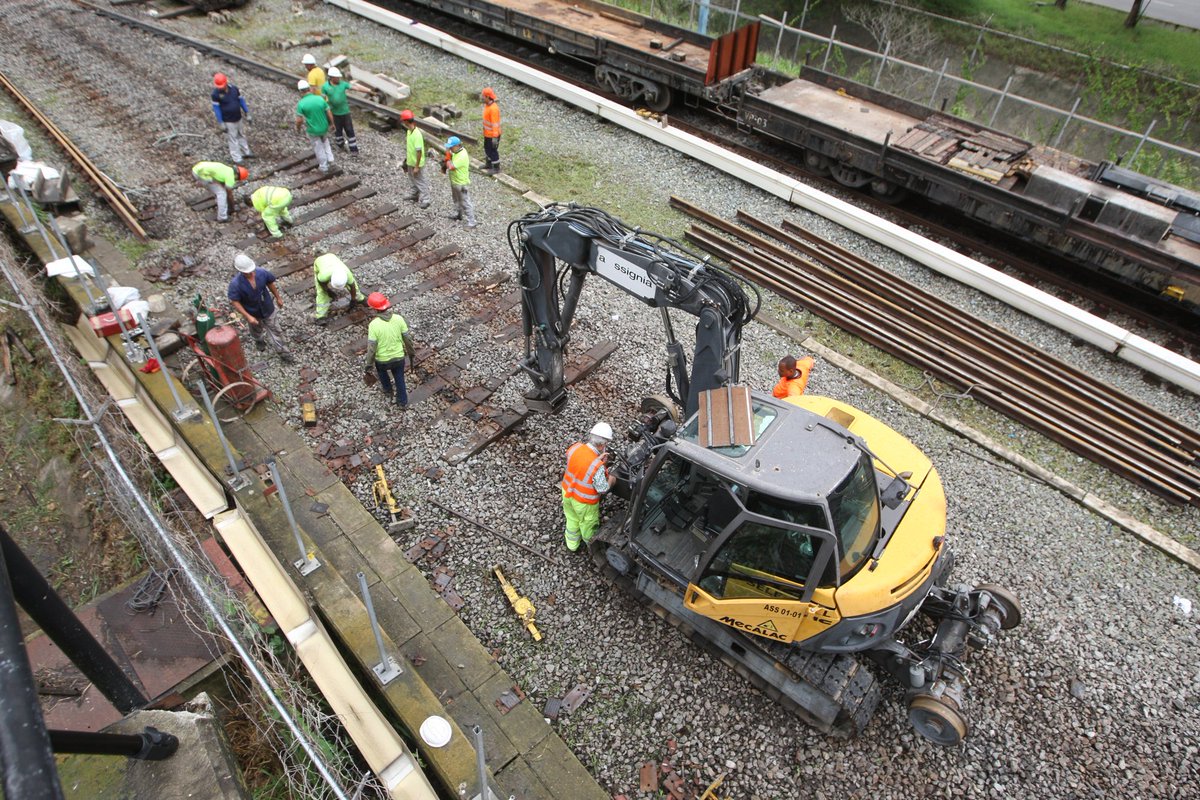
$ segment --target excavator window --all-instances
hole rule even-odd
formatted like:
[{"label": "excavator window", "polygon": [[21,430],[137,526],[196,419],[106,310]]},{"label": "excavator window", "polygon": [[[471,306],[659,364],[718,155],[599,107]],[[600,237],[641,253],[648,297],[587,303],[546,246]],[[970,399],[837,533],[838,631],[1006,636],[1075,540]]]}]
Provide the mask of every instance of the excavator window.
[{"label": "excavator window", "polygon": [[864,454],[854,471],[830,494],[829,504],[835,530],[840,544],[841,556],[839,567],[842,576],[847,577],[867,561],[873,546],[879,534],[881,516],[875,474],[870,458]]},{"label": "excavator window", "polygon": [[779,599],[802,599],[821,545],[821,539],[803,531],[779,526],[757,519],[747,519],[729,538],[712,559],[699,582],[701,588],[718,598],[769,597]]}]

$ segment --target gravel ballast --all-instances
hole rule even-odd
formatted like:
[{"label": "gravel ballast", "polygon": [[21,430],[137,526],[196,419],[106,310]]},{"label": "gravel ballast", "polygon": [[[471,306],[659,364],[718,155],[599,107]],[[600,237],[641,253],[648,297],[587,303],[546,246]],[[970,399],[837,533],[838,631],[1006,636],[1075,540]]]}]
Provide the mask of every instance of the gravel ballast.
[{"label": "gravel ballast", "polygon": [[[971,734],[961,748],[940,749],[912,733],[900,689],[888,682],[875,720],[853,741],[829,740],[793,718],[636,602],[603,583],[587,558],[565,552],[557,482],[566,448],[600,418],[623,430],[643,396],[662,391],[662,330],[657,314],[596,279],[586,287],[573,333],[573,353],[610,339],[621,346],[554,417],[537,416],[466,462],[448,465],[440,456],[476,429],[436,395],[400,415],[361,385],[362,360],[340,355],[364,330],[320,331],[307,320],[311,292],[289,296],[280,318],[301,363],[267,359],[258,376],[275,392],[279,413],[299,429],[299,368],[314,368],[319,416],[330,428],[311,445],[388,430],[402,433],[401,454],[384,465],[399,501],[413,509],[419,525],[398,540],[404,550],[435,530],[449,535],[444,564],[466,602],[461,617],[539,708],[581,683],[592,691],[584,705],[553,723],[601,785],[637,799],[641,762],[669,760],[686,779],[701,786],[727,772],[720,794],[738,798],[946,798],[1200,797],[1200,628],[1200,584],[1195,573],[1036,480],[996,461],[996,457],[819,359],[807,391],[844,399],[907,435],[930,456],[946,483],[956,582],[1000,584],[1024,603],[1024,623],[972,662]],[[539,194],[598,206],[648,230],[677,234],[684,220],[666,204],[672,193],[728,218],[740,207],[769,220],[795,220],[1193,426],[1200,420],[1200,402],[1070,338],[816,217],[521,86],[323,4],[255,0],[223,27],[202,18],[171,20],[172,29],[296,68],[303,49],[269,50],[268,42],[328,31],[335,44],[314,50],[319,59],[346,52],[355,64],[392,75],[413,85],[412,107],[452,101],[466,112],[458,126],[479,134],[478,89],[495,86],[504,113],[503,167]],[[143,206],[155,206],[152,248],[127,250],[145,268],[189,256],[199,267],[162,290],[182,309],[197,293],[222,308],[238,231],[218,229],[182,202],[199,191],[188,171],[195,161],[228,157],[208,101],[211,73],[225,70],[246,95],[254,115],[249,136],[262,165],[304,152],[307,142],[290,128],[296,92],[61,2],[7,2],[0,10],[8,41],[3,71]],[[464,283],[503,270],[511,276],[495,295],[515,289],[506,225],[535,207],[510,189],[476,172],[472,186],[481,224],[472,231],[447,220],[450,192],[435,171],[433,205],[424,212],[405,202],[402,137],[375,132],[356,115],[362,156],[338,163],[379,193],[367,203],[392,202],[438,231],[427,247],[461,244],[454,266]],[[1200,514],[1172,506],[1001,419],[988,434],[1195,548]],[[413,257],[404,253],[365,265],[357,274],[364,288],[387,290],[421,344],[438,346],[453,322],[471,315],[446,289],[413,295],[416,277],[389,286],[382,278]],[[467,382],[508,373],[520,357],[522,343],[496,340],[499,325],[520,317],[517,309],[440,349],[431,367],[465,358]],[[769,390],[778,358],[798,345],[760,324],[745,330],[742,379]],[[519,592],[533,599],[544,641],[534,644],[512,613],[489,570],[498,563]],[[433,499],[560,559],[555,566],[438,509]],[[84,186],[94,234],[125,238]],[[768,298],[768,310],[802,330],[818,324],[802,311]],[[498,389],[492,405],[517,403],[528,383],[516,374]],[[353,230],[322,244],[349,259],[375,245],[349,248]],[[693,320],[674,315],[675,331],[689,339]],[[364,476],[352,488],[366,501],[371,487]],[[286,287],[312,279],[302,272],[280,282]],[[317,230],[344,218],[335,213],[313,224]],[[888,358],[870,365],[887,373]]]}]

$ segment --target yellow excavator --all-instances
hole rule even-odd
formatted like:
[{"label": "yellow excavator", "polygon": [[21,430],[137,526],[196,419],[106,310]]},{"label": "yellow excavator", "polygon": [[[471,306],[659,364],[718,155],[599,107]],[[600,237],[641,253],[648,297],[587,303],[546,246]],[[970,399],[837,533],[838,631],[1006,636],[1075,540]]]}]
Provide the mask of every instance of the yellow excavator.
[{"label": "yellow excavator", "polygon": [[[928,458],[904,436],[856,408],[829,398],[807,395],[783,401],[738,385],[741,332],[757,311],[757,291],[726,268],[695,255],[675,241],[631,229],[600,209],[556,204],[512,222],[508,237],[521,277],[526,348],[521,366],[534,383],[525,400],[534,410],[558,411],[566,402],[563,368],[572,322],[586,277],[595,273],[661,313],[667,336],[665,394],[643,399],[614,473],[614,492],[627,502],[605,522],[591,545],[592,556],[606,576],[672,621],[778,702],[824,732],[852,736],[867,726],[881,695],[874,673],[880,669],[906,688],[909,720],[920,734],[939,745],[956,746],[968,734],[966,658],[1021,621],[1018,599],[1000,587],[949,584],[953,557],[946,538],[946,499],[939,476]],[[691,369],[671,326],[670,309],[698,317]],[[900,636],[921,629],[911,644]]]}]

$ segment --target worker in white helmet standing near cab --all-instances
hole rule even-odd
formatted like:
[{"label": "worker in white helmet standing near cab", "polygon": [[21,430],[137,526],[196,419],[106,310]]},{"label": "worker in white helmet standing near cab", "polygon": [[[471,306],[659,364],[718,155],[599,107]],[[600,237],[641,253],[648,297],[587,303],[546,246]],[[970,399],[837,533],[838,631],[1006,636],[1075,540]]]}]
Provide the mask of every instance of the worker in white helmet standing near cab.
[{"label": "worker in white helmet standing near cab", "polygon": [[320,92],[327,79],[325,71],[318,65],[315,57],[309,53],[305,53],[302,58],[302,73],[309,86]]},{"label": "worker in white helmet standing near cab", "polygon": [[599,526],[599,504],[601,496],[609,491],[610,487],[606,468],[607,456],[606,449],[613,436],[612,427],[602,420],[593,426],[585,442],[576,442],[567,450],[567,464],[561,484],[565,522],[565,540],[568,550],[574,552],[578,550],[581,542],[589,545]]}]

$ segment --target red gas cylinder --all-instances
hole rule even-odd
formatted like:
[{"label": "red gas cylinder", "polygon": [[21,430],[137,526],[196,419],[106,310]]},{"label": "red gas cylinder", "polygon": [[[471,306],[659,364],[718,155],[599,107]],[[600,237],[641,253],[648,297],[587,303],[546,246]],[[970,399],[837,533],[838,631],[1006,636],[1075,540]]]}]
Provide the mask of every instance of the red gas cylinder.
[{"label": "red gas cylinder", "polygon": [[211,364],[222,386],[232,386],[224,396],[237,406],[250,405],[270,397],[270,393],[256,381],[246,363],[245,356],[236,329],[228,325],[221,325],[208,331],[205,337],[211,357]]}]

